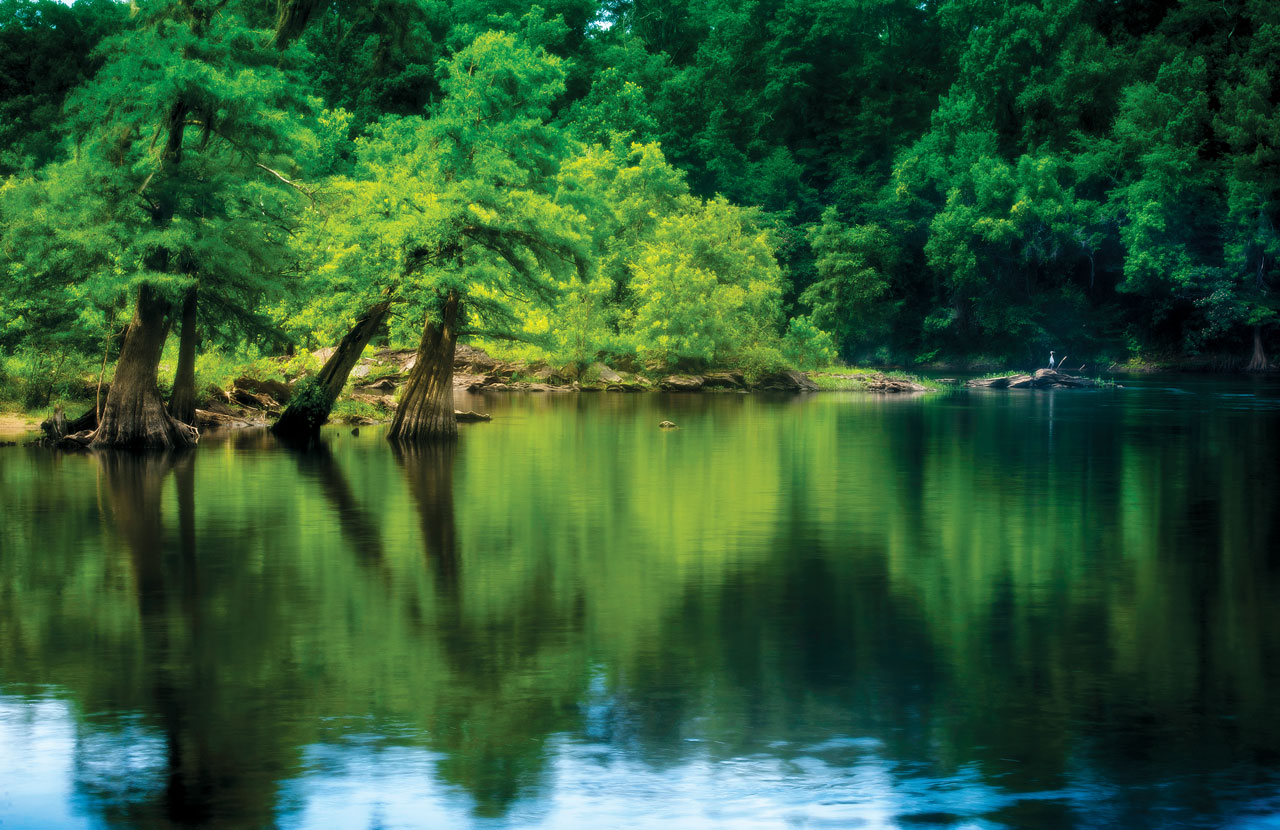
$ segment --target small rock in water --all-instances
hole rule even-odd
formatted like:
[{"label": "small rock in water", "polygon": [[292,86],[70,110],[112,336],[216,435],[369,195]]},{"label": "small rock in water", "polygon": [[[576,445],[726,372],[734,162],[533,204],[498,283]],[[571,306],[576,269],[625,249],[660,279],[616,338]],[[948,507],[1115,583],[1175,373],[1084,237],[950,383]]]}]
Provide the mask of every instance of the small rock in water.
[{"label": "small rock in water", "polygon": [[478,413],[474,411],[465,411],[455,410],[455,420],[458,422],[487,422],[492,420],[492,416],[486,413]]},{"label": "small rock in water", "polygon": [[667,420],[665,420],[659,423],[659,428],[667,430],[680,428],[676,424]]},{"label": "small rock in water", "polygon": [[360,432],[359,427],[356,427],[352,429],[350,434],[354,436],[358,436]]}]

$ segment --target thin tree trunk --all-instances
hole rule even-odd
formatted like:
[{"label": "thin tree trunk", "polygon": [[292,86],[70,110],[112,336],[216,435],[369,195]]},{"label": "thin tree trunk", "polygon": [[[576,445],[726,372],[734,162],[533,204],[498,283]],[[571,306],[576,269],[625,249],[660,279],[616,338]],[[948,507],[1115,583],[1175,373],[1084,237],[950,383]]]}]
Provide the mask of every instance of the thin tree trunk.
[{"label": "thin tree trunk", "polygon": [[397,408],[388,436],[390,440],[407,442],[457,439],[457,426],[453,404],[452,382],[456,344],[456,329],[461,302],[458,292],[450,290],[442,307],[439,322],[431,320],[426,323],[412,372]]},{"label": "thin tree trunk", "polygon": [[195,443],[197,433],[194,429],[172,418],[167,411],[156,384],[157,371],[170,324],[171,304],[148,285],[139,287],[134,316],[127,331],[113,381],[91,446],[97,448],[148,449],[171,450],[186,448]]},{"label": "thin tree trunk", "polygon": [[309,440],[315,437],[321,426],[327,421],[332,408],[363,351],[385,319],[390,309],[390,300],[383,300],[367,310],[340,342],[332,355],[315,378],[307,382],[307,386],[299,390],[272,428],[276,435],[287,440]]},{"label": "thin tree trunk", "polygon": [[192,286],[185,295],[183,306],[178,361],[168,408],[169,414],[174,418],[184,423],[193,423],[195,418],[196,399],[195,380],[195,364],[198,341],[197,322],[197,286]]},{"label": "thin tree trunk", "polygon": [[1265,371],[1268,367],[1268,360],[1264,349],[1262,335],[1262,326],[1255,324],[1253,328],[1253,353],[1250,361],[1245,370],[1252,372],[1258,371]]}]

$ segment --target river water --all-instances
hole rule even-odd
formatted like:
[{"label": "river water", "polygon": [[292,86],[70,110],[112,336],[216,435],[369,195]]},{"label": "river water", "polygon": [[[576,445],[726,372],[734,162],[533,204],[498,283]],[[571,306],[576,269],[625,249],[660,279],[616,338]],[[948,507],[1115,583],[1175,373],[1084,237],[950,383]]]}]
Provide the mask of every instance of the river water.
[{"label": "river water", "polygon": [[458,401],[495,414],[491,424],[464,425],[457,447],[394,451],[379,428],[330,428],[325,450],[298,455],[258,431],[206,436],[197,451],[177,459],[0,449],[0,828],[205,827],[354,828],[869,828],[1280,827],[1280,383],[1177,378],[1139,380],[1113,391],[943,393],[905,398],[839,392],[807,396],[515,395]]}]

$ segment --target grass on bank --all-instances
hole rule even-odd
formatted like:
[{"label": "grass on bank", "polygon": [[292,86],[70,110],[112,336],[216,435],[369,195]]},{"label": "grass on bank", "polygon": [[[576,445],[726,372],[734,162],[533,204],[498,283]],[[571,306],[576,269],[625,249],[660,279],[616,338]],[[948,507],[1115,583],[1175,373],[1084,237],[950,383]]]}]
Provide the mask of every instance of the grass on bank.
[{"label": "grass on bank", "polygon": [[832,365],[806,371],[809,377],[822,391],[867,391],[873,382],[883,379],[906,381],[918,384],[930,391],[944,390],[950,387],[925,377],[900,371],[885,371],[865,368],[838,366]]}]

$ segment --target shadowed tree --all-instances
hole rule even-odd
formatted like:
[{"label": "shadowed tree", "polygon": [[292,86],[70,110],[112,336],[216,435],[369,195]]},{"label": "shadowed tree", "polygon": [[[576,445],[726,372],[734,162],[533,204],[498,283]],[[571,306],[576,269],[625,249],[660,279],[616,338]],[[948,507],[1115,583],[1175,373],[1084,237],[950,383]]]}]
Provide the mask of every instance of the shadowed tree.
[{"label": "shadowed tree", "polygon": [[[26,217],[74,249],[95,244],[95,267],[80,275],[69,297],[124,295],[133,298],[134,310],[94,442],[97,447],[173,449],[192,444],[195,433],[167,412],[157,386],[158,363],[168,334],[189,291],[200,283],[201,299],[226,316],[248,315],[266,293],[278,289],[293,198],[290,150],[300,138],[294,113],[305,110],[290,63],[271,44],[273,33],[251,28],[245,17],[256,10],[228,0],[154,0],[135,4],[133,27],[102,42],[99,52],[104,65],[70,102],[70,126],[77,140],[76,157],[43,172],[44,187],[55,195],[67,190],[59,181],[78,182],[74,205]],[[193,341],[183,352],[182,382],[192,380]],[[183,415],[189,410],[184,391],[175,402]],[[186,326],[186,340],[195,340],[196,324]]]},{"label": "shadowed tree", "polygon": [[515,328],[507,299],[516,296],[550,301],[555,291],[552,270],[572,263],[585,270],[577,213],[552,200],[554,177],[565,151],[564,133],[548,125],[551,104],[564,88],[562,62],[505,34],[487,33],[452,59],[443,86],[447,97],[428,119],[389,124],[373,139],[364,163],[370,171],[385,171],[392,180],[417,182],[390,209],[404,237],[403,279],[427,316],[414,365],[388,435],[393,440],[453,439],[457,433],[452,400],[453,358],[459,333],[486,325],[498,332]]},{"label": "shadowed tree", "polygon": [[520,335],[512,303],[550,302],[557,290],[556,273],[576,268],[581,275],[586,268],[580,213],[555,201],[555,178],[568,143],[564,131],[549,124],[552,104],[564,89],[563,62],[505,32],[483,34],[446,64],[445,97],[426,117],[384,119],[358,142],[358,162],[353,180],[333,183],[342,196],[329,246],[328,273],[362,275],[357,285],[343,284],[341,291],[352,306],[369,308],[308,392],[317,398],[311,412],[289,416],[288,431],[313,431],[319,424],[395,295],[403,301],[408,314],[424,321],[416,359],[389,432],[392,440],[449,439],[456,436],[452,394],[453,355],[458,336],[468,332],[510,337]]}]

